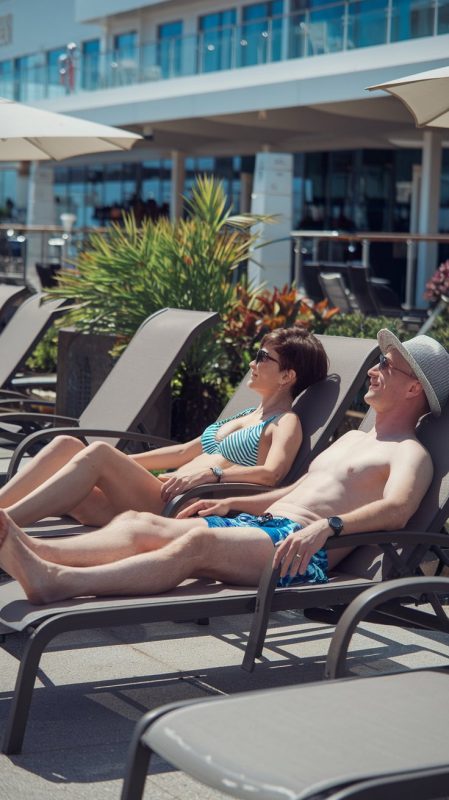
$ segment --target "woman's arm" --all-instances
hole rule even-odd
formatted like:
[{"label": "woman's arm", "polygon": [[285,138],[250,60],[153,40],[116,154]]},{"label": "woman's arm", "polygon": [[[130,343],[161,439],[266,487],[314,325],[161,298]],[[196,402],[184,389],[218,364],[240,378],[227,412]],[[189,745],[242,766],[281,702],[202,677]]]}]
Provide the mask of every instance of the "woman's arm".
[{"label": "woman's arm", "polygon": [[199,437],[186,443],[171,445],[155,449],[151,451],[143,453],[128,456],[146,469],[155,469],[159,470],[168,469],[175,469],[189,462],[202,453],[201,438]]},{"label": "woman's arm", "polygon": [[[263,435],[271,437],[271,442],[263,464],[252,466],[231,465],[224,468],[221,479],[221,483],[230,482],[257,483],[269,487],[276,486],[288,472],[302,442],[302,429],[298,417],[293,413],[286,413],[272,424],[269,431],[264,431]],[[211,468],[208,467],[192,474],[180,476],[176,474],[167,478],[161,492],[162,499],[167,502],[172,498],[196,486],[218,481]]]},{"label": "woman's arm", "polygon": [[263,436],[271,436],[271,442],[263,464],[249,467],[235,464],[224,469],[221,482],[241,482],[256,483],[272,487],[279,484],[289,471],[301,445],[303,437],[301,424],[296,414],[292,413],[287,413],[265,428]]}]

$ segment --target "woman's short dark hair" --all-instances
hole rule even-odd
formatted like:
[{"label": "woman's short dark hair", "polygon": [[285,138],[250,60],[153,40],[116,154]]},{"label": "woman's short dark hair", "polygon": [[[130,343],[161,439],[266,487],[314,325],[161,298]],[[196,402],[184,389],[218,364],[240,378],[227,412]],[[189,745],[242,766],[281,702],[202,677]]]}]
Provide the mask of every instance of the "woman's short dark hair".
[{"label": "woman's short dark hair", "polygon": [[296,380],[291,389],[291,394],[294,398],[310,385],[326,377],[328,368],[328,359],[323,346],[315,335],[302,326],[295,325],[289,328],[282,328],[276,329],[265,335],[262,340],[261,346],[268,344],[272,346],[278,355],[281,369],[293,369],[296,374]]}]

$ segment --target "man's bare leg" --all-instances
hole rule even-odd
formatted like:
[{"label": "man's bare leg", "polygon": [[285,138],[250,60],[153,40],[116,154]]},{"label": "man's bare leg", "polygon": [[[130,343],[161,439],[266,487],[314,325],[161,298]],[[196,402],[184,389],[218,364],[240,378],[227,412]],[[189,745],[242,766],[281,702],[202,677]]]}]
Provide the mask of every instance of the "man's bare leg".
[{"label": "man's bare leg", "polygon": [[142,553],[153,551],[168,544],[188,532],[195,526],[207,526],[206,520],[200,518],[179,520],[167,518],[144,512],[125,512],[116,517],[105,527],[95,532],[62,538],[48,539],[31,537],[18,528],[16,532],[26,546],[46,561],[76,567],[83,567],[108,563]]},{"label": "man's bare leg", "polygon": [[150,553],[139,554],[110,564],[82,568],[57,565],[45,561],[34,553],[22,542],[15,525],[5,512],[0,511],[0,566],[19,581],[31,602],[39,604],[81,596],[136,595],[151,595],[167,591],[174,588],[187,578],[204,577],[240,584],[256,585],[268,560],[273,557],[273,547],[270,538],[257,528],[225,528],[209,529],[197,526],[165,547]]},{"label": "man's bare leg", "polygon": [[[89,446],[76,455],[55,474],[25,497],[12,504],[6,509],[14,521],[20,525],[25,525],[47,516],[68,513],[86,524],[102,526],[111,521],[118,514],[128,509],[161,512],[163,505],[160,494],[161,484],[159,480],[148,472],[140,465],[121,452],[102,442],[98,442]],[[97,498],[94,492],[99,489],[102,497]]]},{"label": "man's bare leg", "polygon": [[5,508],[20,500],[46,481],[65,465],[78,453],[85,449],[86,445],[74,437],[68,436],[58,436],[46,445],[42,450],[26,463],[6,485],[0,489],[0,507]]}]

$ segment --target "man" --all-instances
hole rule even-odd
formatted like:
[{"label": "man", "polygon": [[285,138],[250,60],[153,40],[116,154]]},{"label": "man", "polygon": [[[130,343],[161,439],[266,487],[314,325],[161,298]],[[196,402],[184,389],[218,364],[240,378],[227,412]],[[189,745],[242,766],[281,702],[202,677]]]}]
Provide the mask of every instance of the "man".
[{"label": "man", "polygon": [[[351,431],[339,439],[313,461],[307,473],[295,485],[250,497],[221,500],[198,500],[173,520],[146,513],[127,512],[96,533],[55,542],[28,538],[2,511],[0,521],[0,565],[21,583],[31,602],[42,603],[78,596],[95,595],[154,594],[172,589],[187,578],[206,577],[236,584],[257,584],[267,562],[273,555],[273,544],[280,541],[274,563],[282,563],[281,581],[326,581],[327,554],[323,547],[329,536],[343,536],[348,533],[402,528],[418,507],[433,477],[430,456],[415,436],[415,426],[421,416],[429,411],[438,416],[449,395],[449,354],[435,340],[422,335],[403,344],[387,329],[377,335],[382,354],[379,363],[368,371],[370,382],[365,399],[377,415],[371,432]],[[332,567],[348,552],[344,547],[331,551],[328,566]],[[234,519],[224,516],[234,507],[246,512]]]}]

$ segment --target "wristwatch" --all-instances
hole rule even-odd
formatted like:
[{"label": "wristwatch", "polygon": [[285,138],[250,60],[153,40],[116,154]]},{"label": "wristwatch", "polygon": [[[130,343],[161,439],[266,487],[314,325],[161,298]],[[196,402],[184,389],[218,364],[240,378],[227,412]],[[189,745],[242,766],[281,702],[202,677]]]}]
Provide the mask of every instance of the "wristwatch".
[{"label": "wristwatch", "polygon": [[332,529],[334,536],[339,536],[341,533],[344,527],[342,519],[338,516],[332,516],[327,519],[329,527]]},{"label": "wristwatch", "polygon": [[216,478],[217,479],[217,483],[220,483],[223,475],[223,469],[218,466],[214,466],[210,468],[213,474]]}]

